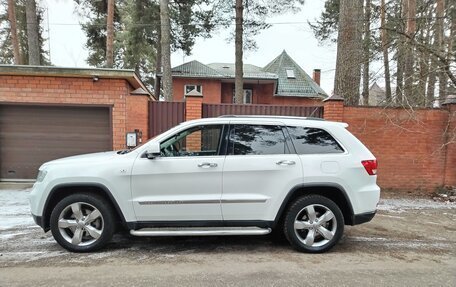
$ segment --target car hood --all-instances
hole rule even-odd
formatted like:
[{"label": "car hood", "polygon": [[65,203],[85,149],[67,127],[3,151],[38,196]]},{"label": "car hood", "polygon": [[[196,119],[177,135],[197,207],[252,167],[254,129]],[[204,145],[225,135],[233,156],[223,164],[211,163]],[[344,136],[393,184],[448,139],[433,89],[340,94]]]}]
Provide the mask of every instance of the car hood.
[{"label": "car hood", "polygon": [[68,164],[73,164],[89,162],[91,163],[103,161],[110,160],[118,156],[117,151],[111,151],[107,152],[103,152],[87,154],[80,155],[74,156],[58,159],[44,163],[41,168],[51,165]]}]

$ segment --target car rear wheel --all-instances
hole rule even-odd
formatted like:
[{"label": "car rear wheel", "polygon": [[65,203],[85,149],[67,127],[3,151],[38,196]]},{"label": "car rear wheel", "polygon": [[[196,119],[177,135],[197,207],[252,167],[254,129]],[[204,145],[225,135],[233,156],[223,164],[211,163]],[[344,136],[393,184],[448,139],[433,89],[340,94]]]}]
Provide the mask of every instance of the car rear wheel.
[{"label": "car rear wheel", "polygon": [[298,198],[289,208],[286,214],[284,225],[284,232],[288,240],[293,247],[299,251],[313,253],[319,253],[327,251],[333,247],[340,239],[343,233],[344,227],[344,219],[340,208],[331,200],[325,197],[318,195],[309,195]]},{"label": "car rear wheel", "polygon": [[51,214],[50,222],[52,235],[58,243],[67,250],[75,252],[89,252],[97,250],[106,245],[110,240],[114,232],[114,218],[109,203],[101,197],[94,195],[82,193],[78,193],[66,197],[58,202]]}]

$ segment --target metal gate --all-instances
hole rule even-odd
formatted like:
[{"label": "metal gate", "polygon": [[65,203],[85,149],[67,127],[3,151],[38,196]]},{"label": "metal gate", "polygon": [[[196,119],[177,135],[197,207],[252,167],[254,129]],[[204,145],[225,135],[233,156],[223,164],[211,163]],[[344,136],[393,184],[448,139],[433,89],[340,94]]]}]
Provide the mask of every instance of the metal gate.
[{"label": "metal gate", "polygon": [[149,134],[151,138],[177,125],[185,120],[185,102],[170,102],[150,101],[149,104]]},{"label": "metal gate", "polygon": [[203,104],[203,118],[212,117],[217,117],[223,115],[261,115],[284,116],[288,116],[311,117],[323,118],[323,106],[293,106],[271,105],[264,105],[230,104]]}]

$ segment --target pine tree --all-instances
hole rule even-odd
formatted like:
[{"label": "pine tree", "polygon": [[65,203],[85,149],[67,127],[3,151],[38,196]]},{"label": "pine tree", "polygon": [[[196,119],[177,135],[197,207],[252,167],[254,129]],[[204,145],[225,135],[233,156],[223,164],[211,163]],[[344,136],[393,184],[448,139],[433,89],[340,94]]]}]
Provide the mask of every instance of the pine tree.
[{"label": "pine tree", "polygon": [[173,94],[172,80],[171,67],[171,31],[169,9],[169,0],[160,0],[160,9],[161,31],[161,48],[163,72],[163,78],[162,76],[163,84],[163,93],[165,101],[171,101]]},{"label": "pine tree", "polygon": [[[158,0],[124,0],[116,2],[113,21],[114,30],[113,63],[113,68],[122,68],[133,69],[140,74],[147,86],[151,88],[156,85],[156,93],[160,92],[160,83],[154,80],[154,74],[161,72],[161,64],[158,57],[161,52],[160,21],[160,4]],[[169,3],[169,10],[171,30],[171,51],[180,50],[189,55],[197,37],[209,37],[211,30],[215,27],[212,23],[212,14],[211,9],[200,8],[206,0],[175,0]],[[100,67],[106,66],[106,44],[107,0],[96,1],[82,0],[75,0],[77,4],[77,10],[87,39],[86,46],[90,52],[87,61],[91,66]]]},{"label": "pine tree", "polygon": [[235,9],[236,10],[235,17],[235,98],[234,102],[238,104],[243,104],[243,93],[244,95],[243,88],[243,14],[244,8],[242,0],[236,0]]},{"label": "pine tree", "polygon": [[40,52],[39,29],[39,23],[37,17],[37,11],[36,4],[35,0],[26,0],[25,6],[26,6],[27,35],[28,45],[28,53],[29,65],[41,65]]},{"label": "pine tree", "polygon": [[10,26],[10,32],[14,58],[14,64],[18,65],[23,64],[21,52],[19,47],[19,43],[17,30],[17,26],[15,2],[14,0],[8,0],[8,18]]},{"label": "pine tree", "polygon": [[[0,63],[7,64],[15,64],[15,54],[10,22],[8,12],[8,0],[0,0],[0,25],[3,29],[0,29]],[[26,11],[26,0],[16,0],[15,5],[16,29],[19,52],[21,56],[22,64],[27,65],[29,64],[29,50]],[[45,40],[43,34],[43,30],[41,26],[44,10],[38,6],[36,8],[36,13],[38,32],[38,44],[32,46],[38,49],[39,57],[39,63],[42,65],[50,65],[48,53],[44,47]]]},{"label": "pine tree", "polygon": [[106,65],[109,69],[113,67],[114,57],[113,48],[114,50],[114,15],[115,5],[114,0],[108,0],[107,5],[107,23],[106,28],[107,26],[106,48]]},{"label": "pine tree", "polygon": [[337,48],[337,54],[335,78],[334,89],[334,93],[344,98],[346,103],[350,105],[359,105],[360,71],[363,51],[361,37],[362,32],[363,4],[363,0],[340,0],[340,11],[338,35]]},{"label": "pine tree", "polygon": [[363,56],[364,58],[362,72],[362,81],[363,85],[362,90],[362,97],[364,106],[369,104],[369,70],[370,66],[371,34],[371,26],[370,28],[371,20],[371,0],[366,0],[364,7],[364,18],[365,22],[363,24]]},{"label": "pine tree", "polygon": [[385,83],[385,98],[387,103],[390,104],[392,99],[391,88],[390,70],[389,63],[388,40],[388,36],[386,28],[386,9],[385,0],[381,0],[381,39],[383,54],[384,71]]},{"label": "pine tree", "polygon": [[213,1],[216,22],[221,26],[227,28],[232,27],[232,19],[235,19],[234,32],[229,40],[235,39],[235,103],[243,103],[243,50],[253,50],[257,48],[255,38],[261,31],[270,27],[266,20],[271,16],[291,11],[296,12],[300,10],[300,5],[304,4],[305,0],[236,0],[233,6],[233,1]]}]

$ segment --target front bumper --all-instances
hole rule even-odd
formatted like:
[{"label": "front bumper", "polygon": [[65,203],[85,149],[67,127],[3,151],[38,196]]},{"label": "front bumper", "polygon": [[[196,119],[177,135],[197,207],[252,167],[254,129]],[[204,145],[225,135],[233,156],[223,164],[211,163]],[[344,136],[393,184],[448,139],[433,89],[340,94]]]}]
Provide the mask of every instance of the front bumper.
[{"label": "front bumper", "polygon": [[372,211],[374,212],[369,212],[358,214],[353,215],[352,220],[352,224],[350,225],[356,225],[368,222],[372,220],[376,213],[376,211]]}]

